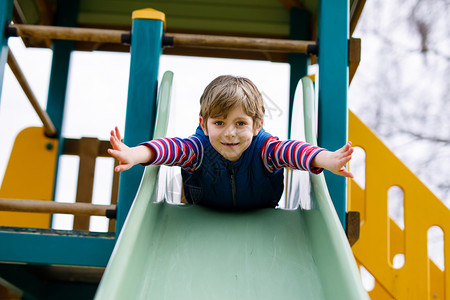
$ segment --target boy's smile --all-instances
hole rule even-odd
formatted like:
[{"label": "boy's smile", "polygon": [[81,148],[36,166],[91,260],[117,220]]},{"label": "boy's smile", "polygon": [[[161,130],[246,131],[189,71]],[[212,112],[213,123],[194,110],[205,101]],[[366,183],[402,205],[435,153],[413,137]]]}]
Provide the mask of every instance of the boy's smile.
[{"label": "boy's smile", "polygon": [[222,116],[213,118],[209,118],[205,124],[204,120],[200,116],[200,123],[204,132],[209,138],[210,142],[214,149],[226,159],[233,162],[237,161],[245,150],[249,147],[252,141],[253,137],[257,135],[262,126],[262,122],[261,122],[255,126],[252,118],[246,114],[241,105],[231,109],[226,117]]}]

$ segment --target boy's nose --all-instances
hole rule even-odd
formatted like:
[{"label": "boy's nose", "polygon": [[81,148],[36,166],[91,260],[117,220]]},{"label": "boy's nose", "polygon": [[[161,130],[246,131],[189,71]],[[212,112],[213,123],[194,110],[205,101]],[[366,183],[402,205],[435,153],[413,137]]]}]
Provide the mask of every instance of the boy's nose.
[{"label": "boy's nose", "polygon": [[225,136],[227,136],[228,138],[228,136],[232,137],[236,135],[236,128],[233,126],[228,126],[225,131]]}]

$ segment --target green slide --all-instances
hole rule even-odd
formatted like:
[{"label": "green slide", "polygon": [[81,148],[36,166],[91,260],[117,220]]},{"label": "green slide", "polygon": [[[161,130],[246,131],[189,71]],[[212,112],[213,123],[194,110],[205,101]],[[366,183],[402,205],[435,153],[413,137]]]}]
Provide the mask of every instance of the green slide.
[{"label": "green slide", "polygon": [[[309,299],[369,299],[363,287],[352,252],[329,196],[323,175],[311,175],[309,208],[299,208],[294,210],[264,209],[247,212],[223,212],[193,205],[172,205],[165,203],[155,203],[159,167],[150,166],[145,169],[141,185],[100,284],[95,299]],[[168,121],[171,85],[173,76],[172,72],[165,72],[159,92],[159,109],[155,137],[164,136]],[[312,82],[303,78],[296,97],[305,102],[306,137],[311,143],[314,136],[314,108],[314,93]],[[297,195],[296,187],[292,183],[289,194]]]}]

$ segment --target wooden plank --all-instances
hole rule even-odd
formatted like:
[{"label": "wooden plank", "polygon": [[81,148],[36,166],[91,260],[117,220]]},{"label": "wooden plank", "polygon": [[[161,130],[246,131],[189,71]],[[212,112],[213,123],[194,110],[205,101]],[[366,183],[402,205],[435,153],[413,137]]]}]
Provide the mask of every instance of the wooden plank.
[{"label": "wooden plank", "polygon": [[89,203],[63,203],[50,201],[34,200],[33,201],[20,199],[0,199],[0,210],[5,211],[27,212],[48,213],[69,214],[89,216],[93,215],[98,216],[106,216],[106,210],[115,210],[117,206],[113,205],[96,205]]},{"label": "wooden plank", "polygon": [[349,84],[350,84],[359,66],[361,58],[361,39],[353,38],[352,37],[349,41]]},{"label": "wooden plank", "polygon": [[[119,185],[120,173],[114,172],[113,170],[113,179],[111,195],[111,204],[116,205],[118,201],[118,195]],[[115,232],[116,221],[115,218],[109,220],[108,231],[109,232]],[[114,159],[114,168],[119,164],[118,160]]]},{"label": "wooden plank", "polygon": [[[90,203],[92,200],[93,189],[95,168],[96,159],[100,141],[96,138],[82,138],[79,143],[79,153],[80,159],[78,181],[77,188],[76,203]],[[89,230],[90,217],[86,216],[75,216],[74,221],[74,230]]]},{"label": "wooden plank", "polygon": [[347,214],[346,223],[347,221],[346,227],[346,231],[347,237],[351,246],[352,246],[356,243],[360,236],[360,213],[356,211],[348,211]]},{"label": "wooden plank", "polygon": [[354,0],[351,7],[350,16],[350,37],[352,36],[360,17],[364,7],[366,0]]}]

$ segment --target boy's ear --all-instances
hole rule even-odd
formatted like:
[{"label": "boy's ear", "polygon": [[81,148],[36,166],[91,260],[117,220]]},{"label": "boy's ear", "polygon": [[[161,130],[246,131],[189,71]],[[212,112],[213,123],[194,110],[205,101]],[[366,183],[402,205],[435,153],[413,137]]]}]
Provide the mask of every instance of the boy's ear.
[{"label": "boy's ear", "polygon": [[201,126],[202,130],[203,130],[205,135],[208,136],[206,123],[204,119],[203,120],[202,116],[199,117],[199,122]]},{"label": "boy's ear", "polygon": [[254,126],[253,133],[255,137],[259,132],[261,129],[263,125],[263,120],[258,120],[254,123]]}]

